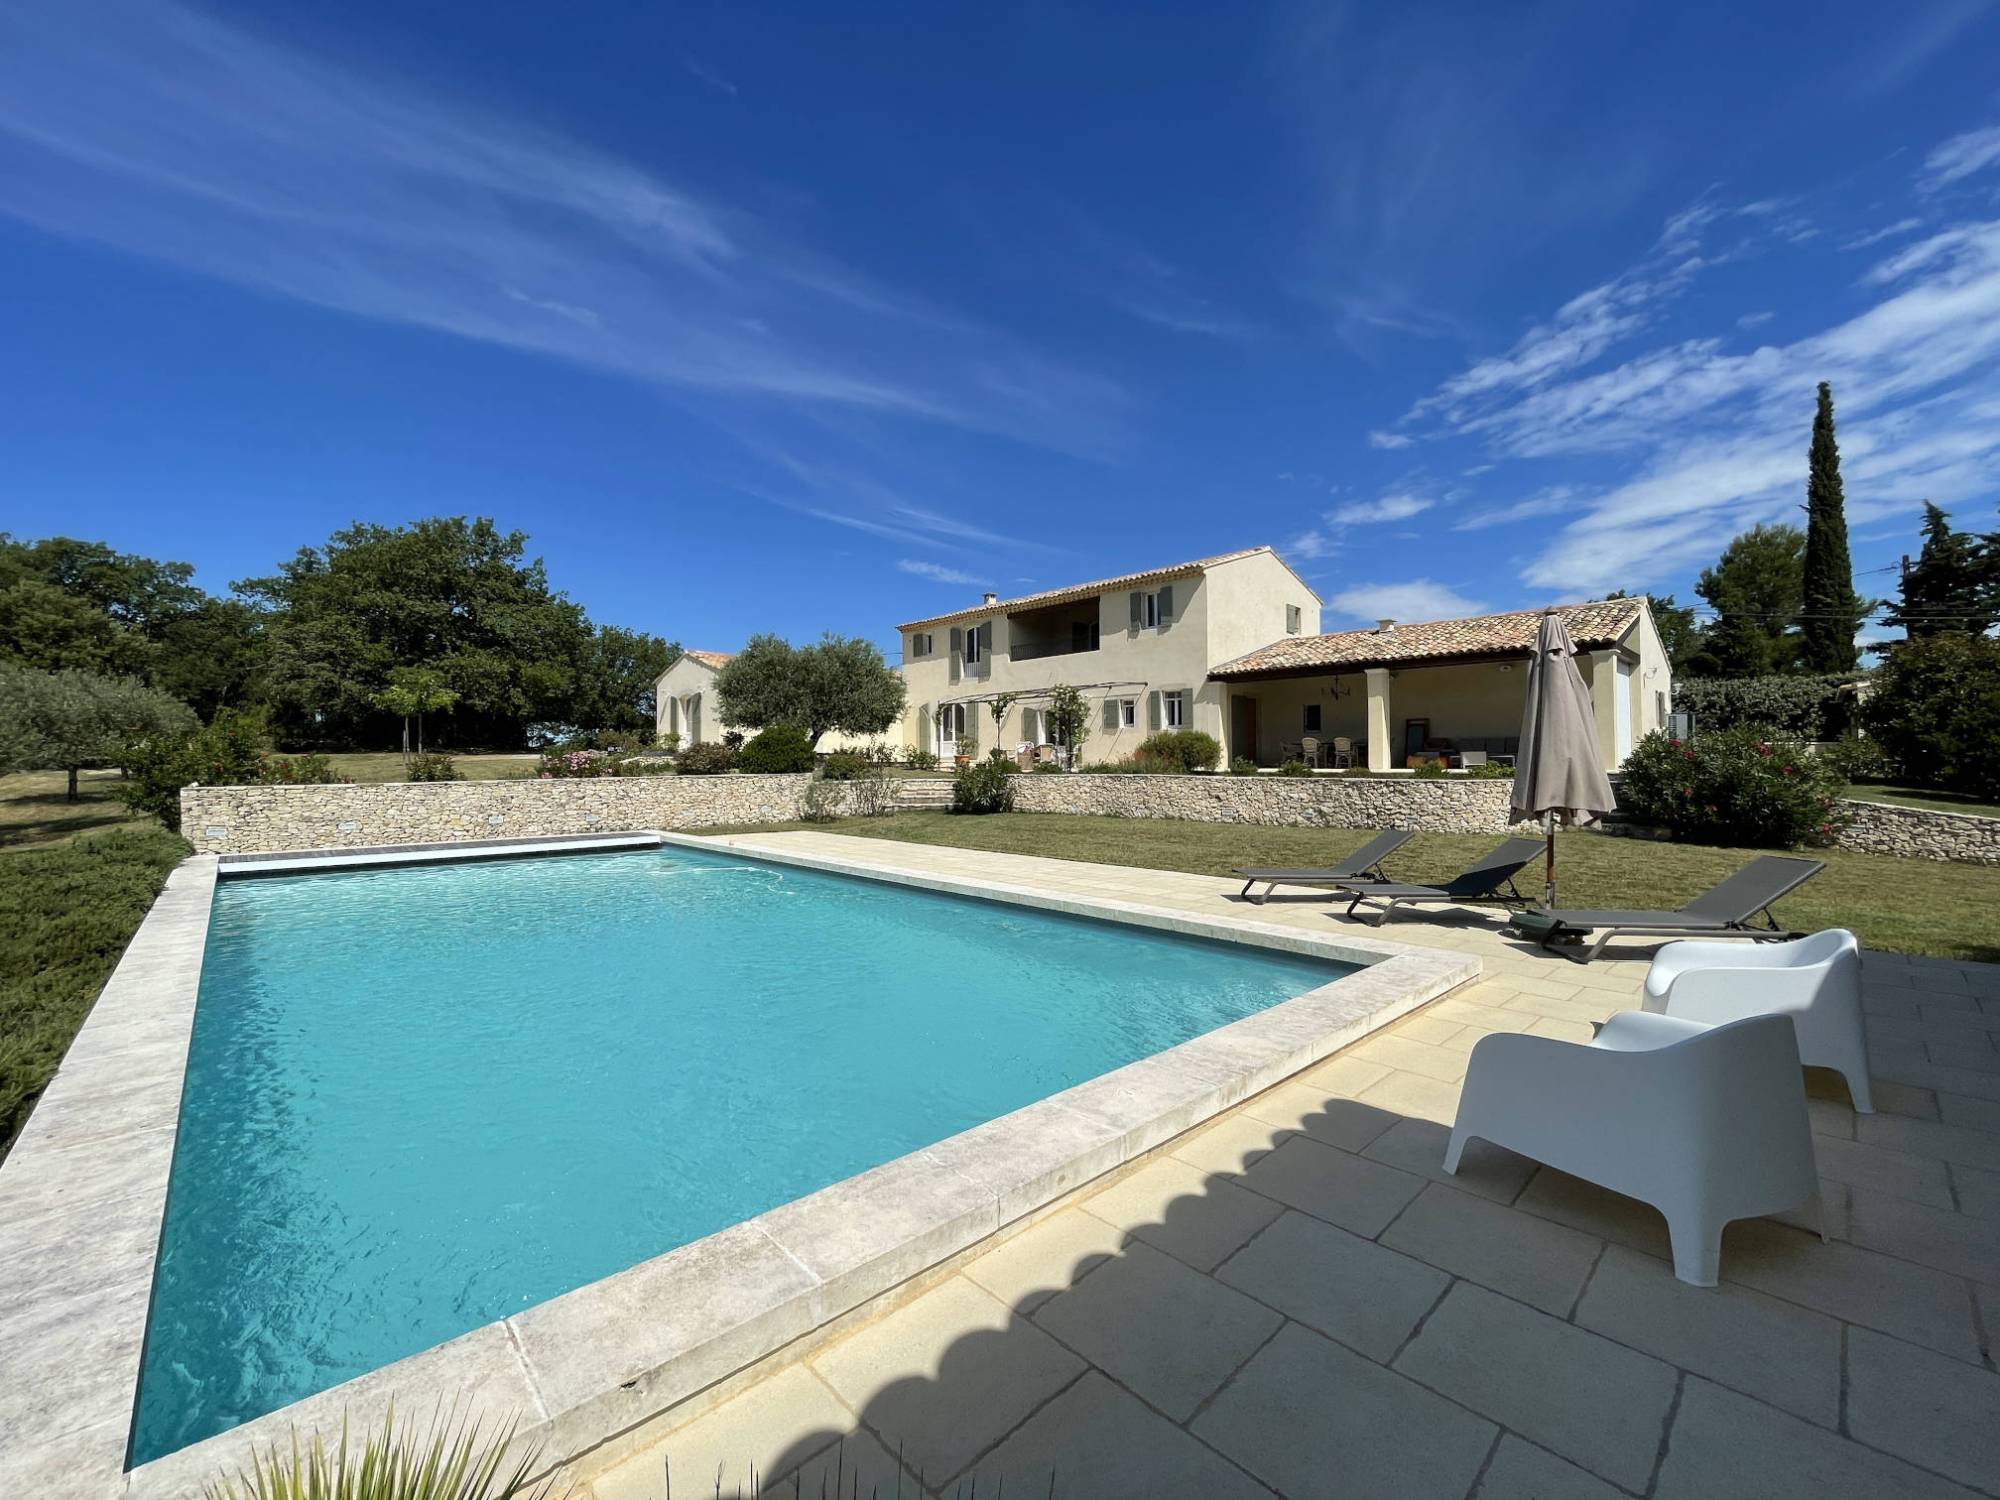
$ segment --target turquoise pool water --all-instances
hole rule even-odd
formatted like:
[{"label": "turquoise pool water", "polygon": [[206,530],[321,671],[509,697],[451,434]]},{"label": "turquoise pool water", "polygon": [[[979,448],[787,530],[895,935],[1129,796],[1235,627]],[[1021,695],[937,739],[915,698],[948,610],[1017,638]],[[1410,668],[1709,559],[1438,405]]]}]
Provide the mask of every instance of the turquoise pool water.
[{"label": "turquoise pool water", "polygon": [[1345,967],[679,848],[634,853],[392,868],[222,882],[215,894],[137,1408],[133,1460],[144,1461],[695,1239],[1338,977]]}]

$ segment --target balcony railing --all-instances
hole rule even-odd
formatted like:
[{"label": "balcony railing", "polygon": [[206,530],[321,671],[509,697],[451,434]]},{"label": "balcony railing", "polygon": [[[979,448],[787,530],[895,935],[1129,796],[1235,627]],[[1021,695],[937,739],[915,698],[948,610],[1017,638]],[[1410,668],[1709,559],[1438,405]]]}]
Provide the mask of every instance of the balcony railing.
[{"label": "balcony railing", "polygon": [[1089,652],[1099,649],[1096,644],[1080,645],[1070,642],[1044,643],[1012,642],[1010,646],[1010,660],[1024,661]]}]

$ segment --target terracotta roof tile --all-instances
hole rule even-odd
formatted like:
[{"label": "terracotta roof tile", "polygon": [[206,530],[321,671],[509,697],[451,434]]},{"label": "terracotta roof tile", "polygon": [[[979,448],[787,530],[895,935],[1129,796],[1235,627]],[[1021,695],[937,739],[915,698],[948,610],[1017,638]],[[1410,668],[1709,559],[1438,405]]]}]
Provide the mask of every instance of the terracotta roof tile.
[{"label": "terracotta roof tile", "polygon": [[[1288,637],[1213,668],[1210,677],[1227,679],[1326,669],[1352,669],[1433,660],[1528,654],[1532,647],[1543,611],[1538,609],[1467,618],[1398,625],[1388,633],[1365,629],[1311,636]],[[1578,649],[1604,648],[1617,642],[1629,629],[1643,603],[1638,598],[1558,606]]]},{"label": "terracotta roof tile", "polygon": [[1028,594],[903,623],[896,628],[904,630],[939,624],[967,617],[996,613],[1013,613],[1075,601],[1105,592],[1197,573],[1213,566],[1274,550],[1267,546],[1259,546],[1145,571]]},{"label": "terracotta roof tile", "polygon": [[690,649],[683,652],[684,655],[710,668],[719,669],[733,658],[734,653]]}]

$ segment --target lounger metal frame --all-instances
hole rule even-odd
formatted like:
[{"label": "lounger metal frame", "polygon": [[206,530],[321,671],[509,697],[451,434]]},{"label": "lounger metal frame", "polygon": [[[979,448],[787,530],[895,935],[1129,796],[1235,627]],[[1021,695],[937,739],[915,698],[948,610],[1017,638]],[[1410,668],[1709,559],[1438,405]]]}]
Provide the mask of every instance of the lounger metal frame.
[{"label": "lounger metal frame", "polygon": [[[1366,851],[1371,844],[1394,838],[1359,870],[1349,870],[1343,866],[1332,866],[1321,869],[1239,869],[1231,873],[1248,877],[1238,897],[1263,905],[1280,885],[1337,890],[1350,883],[1368,881],[1387,882],[1389,878],[1381,868],[1381,862],[1407,844],[1416,835],[1409,830],[1385,830],[1356,851],[1357,855]],[[1267,887],[1262,895],[1252,897],[1251,888],[1260,883]]]},{"label": "lounger metal frame", "polygon": [[[1558,915],[1538,938],[1539,947],[1583,964],[1593,961],[1616,936],[1662,937],[1684,939],[1742,938],[1754,941],[1792,940],[1805,934],[1781,927],[1770,907],[1826,868],[1824,861],[1797,860],[1803,867],[1779,888],[1769,893],[1748,916],[1701,925],[1667,925],[1657,922],[1616,923],[1602,927],[1564,923]],[[1595,932],[1602,933],[1581,953],[1585,934]],[[1642,919],[1649,914],[1634,911],[1628,915]],[[1762,927],[1754,925],[1760,916],[1766,925]],[[1664,916],[1683,913],[1659,913]]]}]

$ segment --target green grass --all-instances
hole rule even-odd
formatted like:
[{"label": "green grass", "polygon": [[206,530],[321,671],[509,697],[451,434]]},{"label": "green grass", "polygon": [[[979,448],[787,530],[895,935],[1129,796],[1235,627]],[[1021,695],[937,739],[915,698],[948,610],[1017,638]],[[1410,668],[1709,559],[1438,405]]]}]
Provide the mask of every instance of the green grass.
[{"label": "green grass", "polygon": [[0,1158],[4,1155],[171,869],[190,852],[187,843],[157,826],[99,829],[61,843],[0,854]]},{"label": "green grass", "polygon": [[[1368,831],[1279,828],[1177,821],[1018,813],[966,818],[945,813],[905,813],[871,820],[849,819],[822,832],[1222,876],[1235,865],[1325,865],[1360,846]],[[1776,908],[1780,922],[1802,930],[1849,927],[1869,946],[1914,954],[2000,962],[2000,868],[1830,850],[1813,852],[1828,868]],[[1646,909],[1678,907],[1752,857],[1752,851],[1663,843],[1577,832],[1558,835],[1559,898],[1565,905]],[[1495,836],[1421,834],[1388,862],[1397,877],[1427,882],[1445,878],[1494,846]],[[1523,881],[1524,891],[1539,881],[1539,865]]]},{"label": "green grass", "polygon": [[[378,784],[407,780],[402,758],[399,752],[371,753],[334,753],[328,757],[337,774],[357,783]],[[463,778],[469,780],[489,780],[519,778],[533,774],[539,758],[533,754],[476,754],[454,755],[455,766]]]},{"label": "green grass", "polygon": [[1909,807],[2000,818],[2000,805],[1977,800],[1967,795],[1929,788],[1914,788],[1872,783],[1857,783],[1850,787],[1847,796],[1857,800],[1879,802]]},{"label": "green grass", "polygon": [[82,771],[79,783],[80,802],[68,802],[65,772],[29,772],[0,776],[0,852],[55,845],[82,834],[94,835],[117,827],[157,827],[151,818],[134,816],[111,792],[120,778],[115,770]]}]

